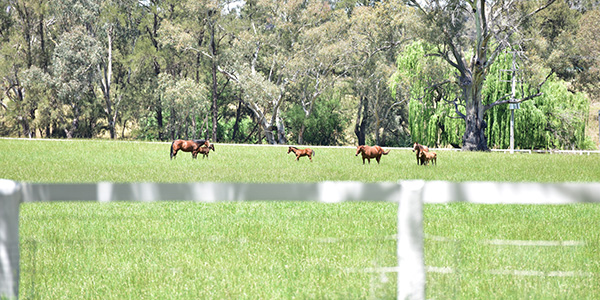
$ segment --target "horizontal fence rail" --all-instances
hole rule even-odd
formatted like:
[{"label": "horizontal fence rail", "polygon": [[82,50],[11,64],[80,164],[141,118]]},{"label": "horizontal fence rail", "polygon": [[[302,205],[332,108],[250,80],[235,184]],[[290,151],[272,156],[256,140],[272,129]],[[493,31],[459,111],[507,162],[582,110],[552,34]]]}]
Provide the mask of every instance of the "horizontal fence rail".
[{"label": "horizontal fence rail", "polygon": [[[100,202],[123,201],[185,201],[208,202],[235,201],[318,201],[324,203],[337,203],[347,201],[386,201],[399,203],[398,216],[397,254],[398,266],[389,268],[389,271],[398,272],[398,299],[425,299],[425,272],[429,270],[424,266],[423,245],[423,203],[436,203],[465,202],[481,204],[566,204],[600,202],[600,183],[540,183],[456,182],[434,181],[425,182],[421,180],[378,183],[346,182],[294,183],[215,183],[209,182],[187,183],[116,183],[60,184],[20,183],[0,178],[0,297],[17,298],[19,277],[19,244],[18,227],[19,204],[25,202],[64,201],[91,201]],[[433,271],[444,272],[454,272],[446,268]]]}]

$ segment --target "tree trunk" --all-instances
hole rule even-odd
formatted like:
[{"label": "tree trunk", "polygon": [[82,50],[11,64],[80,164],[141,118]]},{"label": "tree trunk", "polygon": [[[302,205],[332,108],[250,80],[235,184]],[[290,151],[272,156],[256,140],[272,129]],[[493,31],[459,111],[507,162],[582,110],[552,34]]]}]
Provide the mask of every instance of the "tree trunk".
[{"label": "tree trunk", "polygon": [[103,69],[101,65],[97,66],[99,70],[102,75],[101,80],[101,89],[104,97],[105,103],[105,112],[106,112],[109,125],[110,137],[111,139],[115,139],[116,137],[115,123],[117,111],[115,107],[113,107],[113,103],[111,99],[111,91],[112,69],[112,29],[108,27],[107,32],[107,59],[106,64]]},{"label": "tree trunk", "polygon": [[281,144],[285,144],[287,143],[287,139],[285,135],[285,126],[283,120],[282,121],[281,117],[277,116],[276,121],[276,125],[278,137],[278,143]]},{"label": "tree trunk", "polygon": [[217,50],[216,48],[215,33],[215,24],[211,24],[211,31],[210,48],[212,59],[211,57],[212,68],[211,73],[212,71],[212,140],[216,142],[217,140],[217,135],[218,113],[218,109],[217,104],[218,96],[217,67],[218,69],[217,62],[216,54]]},{"label": "tree trunk", "polygon": [[[263,129],[264,135],[267,140],[267,143],[273,145],[277,144],[273,134],[273,127],[269,124],[263,119],[260,124]],[[259,137],[259,141],[260,143],[260,139]]]},{"label": "tree trunk", "polygon": [[158,128],[158,135],[159,140],[163,140],[163,123],[162,106],[160,103],[160,95],[159,97],[158,105],[156,108],[156,116]]},{"label": "tree trunk", "polygon": [[368,113],[368,103],[367,99],[363,96],[361,96],[361,100],[359,106],[359,108],[355,125],[355,129],[354,132],[357,137],[358,141],[358,145],[365,145],[365,133],[367,121]]},{"label": "tree trunk", "polygon": [[303,139],[304,132],[306,128],[306,125],[303,123],[299,131],[298,138],[298,144],[300,145],[304,144],[304,137]]},{"label": "tree trunk", "polygon": [[465,132],[463,136],[463,145],[462,150],[471,151],[488,151],[487,143],[487,139],[485,136],[485,129],[487,126],[484,120],[480,119],[476,116],[472,115],[468,115],[466,121],[466,125]]},{"label": "tree trunk", "polygon": [[70,139],[75,137],[75,135],[78,129],[79,122],[78,117],[79,119],[79,109],[76,105],[74,108],[73,106],[73,115],[74,113],[73,119],[71,123],[71,127],[69,129],[65,129],[65,133],[68,139],[69,138]]},{"label": "tree trunk", "polygon": [[233,127],[233,131],[231,140],[234,141],[235,141],[237,135],[239,130],[239,125],[241,114],[242,106],[242,102],[240,99],[238,105],[236,112],[236,119]]},{"label": "tree trunk", "polygon": [[488,151],[487,140],[485,132],[487,125],[484,119],[484,105],[482,104],[481,93],[483,85],[483,80],[477,80],[483,73],[476,72],[475,81],[471,77],[463,76],[460,79],[463,86],[463,97],[465,97],[466,109],[466,113],[463,117],[466,123],[465,132],[463,136],[463,145],[462,150],[471,151]]}]

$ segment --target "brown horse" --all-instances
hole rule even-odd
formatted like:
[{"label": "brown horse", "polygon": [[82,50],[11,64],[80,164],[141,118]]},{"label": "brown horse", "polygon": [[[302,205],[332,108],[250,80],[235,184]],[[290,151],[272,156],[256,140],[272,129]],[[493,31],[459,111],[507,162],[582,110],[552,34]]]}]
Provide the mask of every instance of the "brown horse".
[{"label": "brown horse", "polygon": [[293,152],[296,156],[296,161],[298,161],[300,157],[304,156],[308,156],[309,159],[312,163],[312,156],[315,155],[315,154],[314,150],[310,149],[311,148],[300,149],[296,147],[289,147],[288,150],[287,154],[290,154],[288,153]]},{"label": "brown horse", "polygon": [[429,150],[427,146],[421,145],[418,143],[416,142],[414,143],[413,152],[417,151],[416,152],[417,165],[422,164],[422,160],[420,158],[420,153],[423,152],[429,152]]},{"label": "brown horse", "polygon": [[370,146],[365,145],[361,145],[357,147],[357,150],[355,156],[358,156],[359,153],[362,153],[363,166],[365,163],[365,159],[367,159],[370,165],[370,159],[374,157],[379,165],[381,157],[383,155],[387,155],[390,151],[389,149],[386,153],[381,147],[377,145],[372,147]]},{"label": "brown horse", "polygon": [[170,156],[172,160],[176,155],[179,150],[186,152],[192,152],[192,156],[195,160],[197,158],[198,152],[202,146],[209,147],[209,140],[175,140],[172,144],[170,150]]},{"label": "brown horse", "polygon": [[207,147],[199,147],[198,152],[198,153],[203,154],[203,158],[207,158],[209,154],[210,150],[213,150],[213,152],[215,151],[214,144],[211,144]]},{"label": "brown horse", "polygon": [[432,163],[432,165],[436,165],[437,155],[435,152],[422,152],[421,151],[420,156],[421,165],[428,165],[429,161],[433,162]]}]

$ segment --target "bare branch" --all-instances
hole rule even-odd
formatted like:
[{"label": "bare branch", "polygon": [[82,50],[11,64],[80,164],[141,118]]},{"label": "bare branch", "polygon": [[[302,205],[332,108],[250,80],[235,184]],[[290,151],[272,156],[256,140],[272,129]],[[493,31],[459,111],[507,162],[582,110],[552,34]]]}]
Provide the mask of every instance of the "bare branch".
[{"label": "bare branch", "polygon": [[455,112],[458,116],[460,118],[466,121],[466,115],[465,115],[461,112],[460,111],[458,107],[458,98],[456,98],[452,100],[443,100],[446,102],[455,106]]},{"label": "bare branch", "polygon": [[228,78],[232,80],[237,83],[239,83],[239,81],[238,77],[234,74],[223,69],[219,66],[217,66],[217,70],[223,74]]},{"label": "bare branch", "polygon": [[547,2],[543,5],[538,8],[532,12],[525,16],[525,20],[526,19],[532,16],[545,9],[556,1],[557,0],[547,0]]},{"label": "bare branch", "polygon": [[506,96],[497,101],[494,102],[484,106],[484,111],[486,111],[498,105],[512,103],[521,103],[525,101],[530,100],[543,95],[542,91],[541,93],[541,88],[554,73],[550,72],[542,82],[537,86],[536,91],[535,93],[523,98],[519,99],[506,99]]}]

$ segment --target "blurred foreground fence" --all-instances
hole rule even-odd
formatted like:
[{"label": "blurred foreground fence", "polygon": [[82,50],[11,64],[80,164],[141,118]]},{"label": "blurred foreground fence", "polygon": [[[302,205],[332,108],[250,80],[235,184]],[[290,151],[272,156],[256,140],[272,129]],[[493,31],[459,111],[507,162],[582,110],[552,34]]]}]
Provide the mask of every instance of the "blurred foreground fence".
[{"label": "blurred foreground fence", "polygon": [[568,183],[554,184],[532,183],[468,182],[459,183],[436,181],[425,182],[421,180],[380,183],[339,182],[299,183],[213,183],[208,182],[192,183],[124,183],[56,184],[21,183],[0,179],[0,298],[18,298],[19,282],[19,204],[25,202],[62,201],[95,201],[100,202],[123,201],[186,201],[209,202],[234,201],[317,201],[325,203],[336,203],[346,201],[379,201],[398,202],[397,266],[391,269],[398,272],[397,299],[425,299],[425,278],[423,220],[423,203],[437,203],[466,202],[482,204],[565,204],[591,202],[600,202],[600,183]]}]

